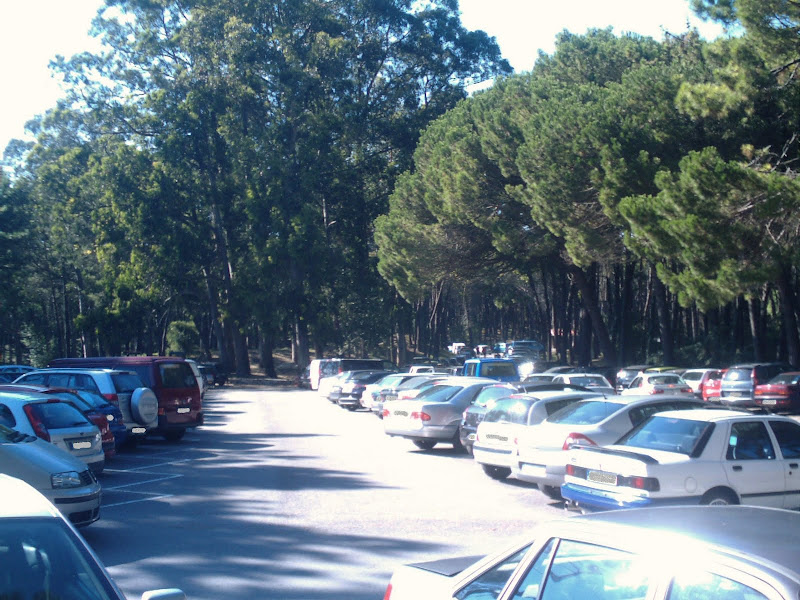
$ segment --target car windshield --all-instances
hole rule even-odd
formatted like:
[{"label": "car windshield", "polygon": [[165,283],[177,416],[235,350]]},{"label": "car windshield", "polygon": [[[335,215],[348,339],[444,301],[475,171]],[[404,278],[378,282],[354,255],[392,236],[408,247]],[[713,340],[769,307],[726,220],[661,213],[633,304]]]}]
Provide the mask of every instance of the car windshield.
[{"label": "car windshield", "polygon": [[569,405],[548,418],[548,422],[564,424],[579,425],[589,425],[598,423],[608,417],[623,409],[626,405],[615,402],[610,402],[599,400],[588,400]]},{"label": "car windshield", "polygon": [[707,438],[707,434],[714,427],[712,423],[687,419],[658,416],[653,416],[623,436],[616,444],[626,446],[679,453],[689,455],[701,450],[701,446]]},{"label": "car windshield", "polygon": [[655,385],[664,385],[679,384],[683,382],[680,376],[674,375],[659,375],[648,377],[648,383]]},{"label": "car windshield", "polygon": [[426,402],[438,402],[443,403],[448,401],[464,387],[460,386],[446,385],[440,384],[438,385],[434,385],[422,391],[416,396],[415,400],[422,400]]},{"label": "car windshield", "polygon": [[777,375],[768,382],[770,384],[797,384],[800,380],[800,373],[792,372],[788,372]]},{"label": "car windshield", "polygon": [[580,376],[573,376],[569,378],[569,383],[575,385],[579,385],[587,387],[611,387],[602,377]]},{"label": "car windshield", "polygon": [[89,553],[79,545],[79,541],[60,518],[8,518],[0,521],[0,577],[4,598],[80,598],[86,600],[109,600],[118,596]]}]

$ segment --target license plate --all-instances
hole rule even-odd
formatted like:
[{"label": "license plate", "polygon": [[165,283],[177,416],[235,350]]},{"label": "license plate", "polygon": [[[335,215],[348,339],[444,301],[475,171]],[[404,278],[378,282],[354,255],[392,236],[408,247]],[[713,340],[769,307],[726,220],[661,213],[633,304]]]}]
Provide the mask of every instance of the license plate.
[{"label": "license plate", "polygon": [[395,411],[394,414],[395,416],[402,417],[406,417],[408,416],[408,412],[404,411]]},{"label": "license plate", "polygon": [[185,413],[189,413],[191,409],[187,407],[183,407],[185,408],[179,408],[177,409],[177,413],[181,414]]},{"label": "license plate", "polygon": [[617,485],[617,475],[615,474],[599,471],[590,470],[587,472],[586,479],[589,481],[611,485]]},{"label": "license plate", "polygon": [[521,472],[526,475],[542,477],[545,476],[546,472],[545,468],[543,466],[524,463],[523,462],[520,466]]},{"label": "license plate", "polygon": [[777,404],[777,400],[775,399],[765,399],[763,400],[762,401],[762,405],[775,405]]},{"label": "license plate", "polygon": [[92,446],[91,442],[85,441],[83,442],[76,442],[72,443],[72,448],[76,450],[84,449],[88,449]]},{"label": "license plate", "polygon": [[142,434],[146,433],[146,428],[142,427],[134,427],[131,429],[131,433],[136,434]]}]

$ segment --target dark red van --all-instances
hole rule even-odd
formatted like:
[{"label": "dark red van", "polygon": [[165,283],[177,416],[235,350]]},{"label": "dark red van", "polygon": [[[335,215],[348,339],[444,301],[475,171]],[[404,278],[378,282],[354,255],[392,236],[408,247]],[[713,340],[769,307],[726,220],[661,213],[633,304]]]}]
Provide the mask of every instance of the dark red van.
[{"label": "dark red van", "polygon": [[61,358],[50,361],[49,367],[113,368],[136,372],[147,386],[151,388],[158,399],[158,427],[156,431],[170,441],[180,440],[184,435],[187,428],[192,428],[203,424],[202,400],[197,381],[189,364],[185,360],[175,357],[145,356],[116,357]]}]

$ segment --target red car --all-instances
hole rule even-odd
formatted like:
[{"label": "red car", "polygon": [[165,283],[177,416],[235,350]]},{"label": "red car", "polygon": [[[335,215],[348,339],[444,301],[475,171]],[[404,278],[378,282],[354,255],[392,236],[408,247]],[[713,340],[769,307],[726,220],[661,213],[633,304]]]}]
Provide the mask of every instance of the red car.
[{"label": "red car", "polygon": [[769,382],[755,386],[754,399],[756,405],[770,411],[795,412],[800,411],[800,372],[794,371],[788,371],[773,377]]},{"label": "red car", "polygon": [[710,402],[708,401],[719,402],[722,377],[728,369],[723,369],[721,370],[711,371],[705,374],[703,380],[701,381],[700,388],[703,401]]}]

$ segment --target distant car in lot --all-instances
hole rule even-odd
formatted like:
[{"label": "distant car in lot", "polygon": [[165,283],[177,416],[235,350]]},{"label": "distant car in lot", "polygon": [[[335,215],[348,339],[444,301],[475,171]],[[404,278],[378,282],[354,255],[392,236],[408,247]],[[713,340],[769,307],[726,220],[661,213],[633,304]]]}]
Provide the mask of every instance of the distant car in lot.
[{"label": "distant car in lot", "polygon": [[655,395],[659,394],[680,395],[686,395],[694,397],[694,393],[691,387],[679,375],[672,373],[642,373],[633,379],[628,387],[624,389],[619,393],[622,395],[642,395],[646,394]]},{"label": "distant car in lot", "polygon": [[702,401],[719,403],[722,379],[727,369],[720,369],[720,370],[708,372],[705,376],[705,382],[702,384],[701,393]]},{"label": "distant car in lot", "polygon": [[555,375],[552,383],[562,383],[581,386],[595,392],[607,394],[615,394],[616,390],[611,384],[603,375],[594,373],[568,373]]},{"label": "distant car in lot", "polygon": [[27,365],[7,364],[3,365],[0,365],[0,383],[11,382],[24,373],[35,370],[35,367]]},{"label": "distant car in lot", "polygon": [[105,460],[100,432],[77,408],[50,395],[34,392],[7,392],[0,392],[0,423],[23,433],[38,437],[57,446],[87,464],[96,475],[104,470]]},{"label": "distant car in lot", "polygon": [[[95,476],[85,463],[64,450],[35,436],[19,432],[4,425],[0,425],[0,462],[3,474],[24,480],[44,495],[76,526],[86,526],[97,520],[100,514],[101,487]],[[11,506],[16,499],[15,495],[2,492],[0,504],[0,515]],[[9,590],[0,583],[0,589],[5,593]]]},{"label": "distant car in lot", "polygon": [[446,379],[452,375],[444,374],[428,374],[414,374],[414,376],[404,381],[395,387],[382,389],[378,398],[374,399],[372,408],[372,412],[383,418],[383,408],[385,403],[391,401],[400,399],[405,400],[413,398],[421,392],[439,381]]},{"label": "distant car in lot", "polygon": [[634,364],[621,368],[616,374],[616,388],[618,393],[621,393],[639,373],[650,367],[652,365],[640,364]]},{"label": "distant car in lot", "polygon": [[767,382],[780,373],[791,370],[789,364],[778,362],[770,363],[751,363],[739,364],[728,367],[722,379],[719,400],[723,405],[731,407],[757,407],[755,400],[755,387]]},{"label": "distant car in lot", "polygon": [[384,371],[351,371],[348,376],[340,380],[338,384],[334,385],[331,391],[330,395],[338,405],[349,410],[354,411],[361,407],[361,397],[367,385],[385,377],[390,372]]},{"label": "distant car in lot", "polygon": [[595,392],[587,392],[562,390],[560,391],[544,391],[516,394],[497,400],[478,425],[473,444],[473,457],[487,475],[493,479],[505,479],[512,473],[511,467],[517,456],[517,440],[524,429],[538,424],[568,405],[588,398],[599,397]]},{"label": "distant car in lot", "polygon": [[[31,486],[16,478],[0,475],[0,494],[4,499],[0,506],[0,546],[2,553],[0,564],[0,587],[4,598],[19,600],[79,600],[125,600],[124,596],[112,580],[95,554],[82,537],[47,498]],[[149,591],[142,595],[142,600],[185,600],[185,594],[177,589]]]},{"label": "distant car in lot", "polygon": [[560,499],[567,455],[564,451],[568,450],[574,445],[603,446],[613,443],[632,428],[657,412],[687,408],[701,408],[705,405],[691,396],[639,396],[618,395],[584,400],[567,406],[538,425],[526,428],[519,436],[517,460],[512,464],[512,474],[518,479],[536,484],[543,493],[552,499]]},{"label": "distant car in lot", "polygon": [[520,374],[518,368],[517,363],[510,359],[496,358],[473,358],[465,361],[462,374],[469,377],[483,377],[493,379],[504,382],[516,382],[520,381]]},{"label": "distant car in lot", "polygon": [[551,373],[530,373],[523,378],[524,383],[525,382],[542,383],[551,382],[556,375],[557,374]]},{"label": "distant car in lot", "polygon": [[404,382],[416,376],[414,373],[391,373],[371,384],[367,384],[361,396],[361,406],[377,414],[378,411],[376,405],[380,398],[381,390],[394,390]]},{"label": "distant car in lot", "polygon": [[699,368],[697,369],[687,369],[680,375],[684,380],[692,389],[696,397],[701,398],[704,387],[709,380],[715,373],[719,373],[719,369],[713,368]]},{"label": "distant car in lot", "polygon": [[562,494],[570,507],[589,510],[682,504],[745,504],[794,509],[800,508],[800,495],[795,475],[800,457],[800,424],[790,418],[773,415],[756,415],[746,411],[707,409],[699,410],[662,412],[652,416],[613,444],[602,448],[576,448],[569,452]]},{"label": "distant car in lot", "polygon": [[149,429],[157,427],[158,419],[158,402],[152,391],[146,386],[137,373],[131,371],[97,368],[77,368],[53,368],[39,370],[25,374],[16,380],[15,384],[27,385],[31,384],[77,390],[86,390],[100,394],[105,400],[119,408],[128,433],[127,440],[135,443],[144,437]]},{"label": "distant car in lot", "polygon": [[756,405],[772,412],[783,412],[796,413],[800,412],[800,371],[787,371],[774,377],[766,383],[755,386],[754,399]]},{"label": "distant car in lot", "polygon": [[474,400],[477,395],[483,388],[496,383],[493,379],[455,376],[444,379],[424,390],[412,399],[388,401],[384,403],[383,412],[384,431],[389,435],[403,437],[412,441],[419,449],[430,450],[439,442],[451,443],[456,450],[463,450],[459,436],[459,426],[463,412]]},{"label": "distant car in lot", "polygon": [[525,600],[642,600],[796,600],[800,594],[800,554],[796,553],[800,512],[748,506],[681,506],[611,511],[542,522],[533,532],[485,558],[451,557],[406,565],[396,569],[387,587],[383,600]]},{"label": "distant car in lot", "polygon": [[221,366],[215,363],[200,363],[198,367],[201,373],[205,378],[209,386],[223,386],[227,381],[227,376]]}]

